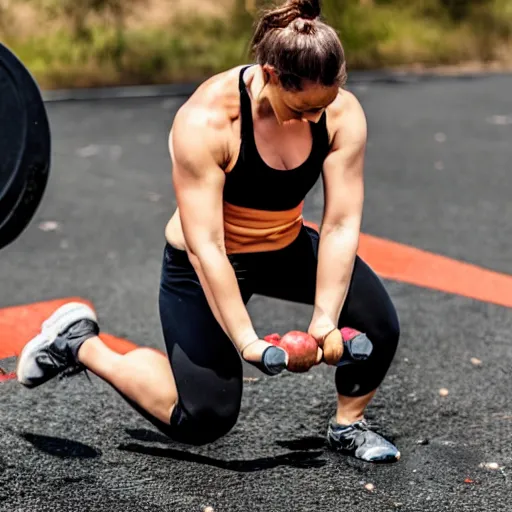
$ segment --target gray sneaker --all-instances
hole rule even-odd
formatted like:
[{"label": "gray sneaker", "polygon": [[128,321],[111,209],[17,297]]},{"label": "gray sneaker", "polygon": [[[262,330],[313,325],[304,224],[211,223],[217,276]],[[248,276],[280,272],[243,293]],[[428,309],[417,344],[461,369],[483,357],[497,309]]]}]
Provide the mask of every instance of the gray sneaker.
[{"label": "gray sneaker", "polygon": [[93,310],[83,303],[68,303],[57,309],[42,325],[41,332],[34,338],[26,344],[21,353],[18,360],[16,373],[18,382],[29,388],[34,388],[63,373],[78,373],[86,368],[78,361],[77,353],[80,347],[86,340],[99,334],[99,329],[96,315]]},{"label": "gray sneaker", "polygon": [[394,445],[383,437],[370,429],[368,425],[364,420],[356,422],[350,425],[340,425],[332,418],[328,426],[327,439],[328,443],[333,450],[344,454],[349,455],[364,461],[378,463],[386,463],[397,462],[400,458],[400,453]]}]

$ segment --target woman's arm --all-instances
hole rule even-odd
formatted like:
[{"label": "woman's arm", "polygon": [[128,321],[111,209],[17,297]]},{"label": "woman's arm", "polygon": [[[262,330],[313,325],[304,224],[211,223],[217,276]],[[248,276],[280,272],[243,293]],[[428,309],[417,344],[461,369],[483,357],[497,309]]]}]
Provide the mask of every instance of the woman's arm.
[{"label": "woman's arm", "polygon": [[230,132],[230,119],[222,119],[222,113],[216,113],[195,105],[183,107],[177,115],[170,136],[169,143],[173,166],[173,180],[187,251],[191,262],[197,273],[212,311],[221,326],[240,352],[249,344],[258,339],[240,292],[236,277],[225,250],[223,219],[223,191],[225,176],[221,166],[226,160],[227,148]]},{"label": "woman's arm", "polygon": [[324,213],[320,233],[316,293],[314,309],[310,332],[315,338],[320,339],[336,328],[348,291],[358,246],[364,199],[364,187],[363,172],[367,133],[367,127],[365,115],[357,99],[349,94],[346,106],[337,123],[331,152],[325,160],[323,174],[325,197]]}]

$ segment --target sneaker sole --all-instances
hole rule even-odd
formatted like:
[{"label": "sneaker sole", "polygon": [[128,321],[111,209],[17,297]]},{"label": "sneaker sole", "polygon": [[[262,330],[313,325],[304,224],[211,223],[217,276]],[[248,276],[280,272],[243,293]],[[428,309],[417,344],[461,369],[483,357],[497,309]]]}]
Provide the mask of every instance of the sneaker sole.
[{"label": "sneaker sole", "polygon": [[76,322],[83,319],[88,319],[97,322],[97,317],[94,311],[88,306],[82,303],[71,302],[64,305],[57,309],[48,319],[43,322],[42,327],[41,334],[51,338],[54,338],[67,329],[71,325]]},{"label": "sneaker sole", "polygon": [[76,322],[84,319],[88,319],[97,322],[97,317],[93,310],[83,303],[68,303],[57,309],[48,319],[43,322],[41,332],[26,344],[21,353],[18,359],[16,370],[16,374],[18,382],[26,387],[30,388],[37,387],[30,380],[23,376],[27,363],[36,352],[50,343],[63,331]]}]

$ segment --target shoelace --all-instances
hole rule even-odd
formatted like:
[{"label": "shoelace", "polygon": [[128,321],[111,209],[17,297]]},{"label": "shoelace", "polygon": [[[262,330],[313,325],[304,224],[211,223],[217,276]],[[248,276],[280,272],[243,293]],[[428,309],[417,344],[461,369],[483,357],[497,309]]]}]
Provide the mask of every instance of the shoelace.
[{"label": "shoelace", "polygon": [[89,374],[87,370],[88,369],[83,366],[78,364],[65,369],[59,376],[59,380],[61,380],[69,378],[79,374],[83,372],[91,384],[92,382],[89,375]]},{"label": "shoelace", "polygon": [[365,426],[365,430],[377,431],[381,428],[381,424],[375,421],[363,420]]},{"label": "shoelace", "polygon": [[380,424],[364,419],[366,420],[361,420],[353,423],[353,424],[345,426],[345,428],[354,428],[363,431],[371,430],[372,431],[378,430],[380,428]]},{"label": "shoelace", "polygon": [[365,420],[361,420],[350,425],[346,426],[346,432],[344,428],[340,433],[347,443],[348,440],[348,445],[344,446],[346,450],[351,451],[355,450],[358,446],[362,446],[366,441],[365,437],[361,438],[358,434],[370,431],[373,432],[375,425],[370,423]]}]

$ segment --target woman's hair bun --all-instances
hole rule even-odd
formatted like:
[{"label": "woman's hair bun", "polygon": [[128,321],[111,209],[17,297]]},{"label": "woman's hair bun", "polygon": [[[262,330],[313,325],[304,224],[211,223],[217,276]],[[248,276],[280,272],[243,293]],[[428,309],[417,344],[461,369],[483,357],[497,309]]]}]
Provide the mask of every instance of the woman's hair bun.
[{"label": "woman's hair bun", "polygon": [[298,18],[292,22],[290,26],[296,32],[300,34],[309,35],[314,33],[316,28],[316,24],[315,24],[314,20],[301,18]]},{"label": "woman's hair bun", "polygon": [[291,0],[291,3],[294,4],[300,13],[300,17],[306,19],[314,20],[320,16],[321,12],[320,0]]}]

